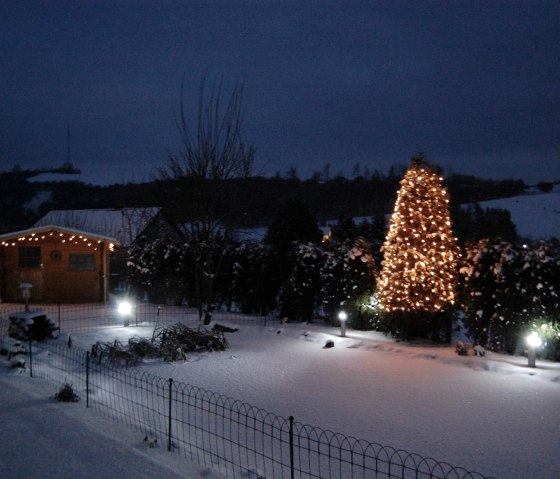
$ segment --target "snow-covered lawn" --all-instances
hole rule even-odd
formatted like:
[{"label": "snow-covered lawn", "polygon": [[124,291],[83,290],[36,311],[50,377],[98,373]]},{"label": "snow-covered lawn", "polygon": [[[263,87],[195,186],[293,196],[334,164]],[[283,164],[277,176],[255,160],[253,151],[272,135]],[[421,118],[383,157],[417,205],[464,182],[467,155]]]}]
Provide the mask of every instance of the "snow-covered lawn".
[{"label": "snow-covered lawn", "polygon": [[[240,331],[226,334],[232,348],[222,352],[190,354],[186,362],[166,364],[154,360],[139,366],[152,374],[197,386],[243,401],[285,417],[293,415],[297,421],[370,441],[416,453],[497,478],[558,478],[560,469],[560,364],[537,360],[537,369],[527,368],[527,358],[487,353],[486,357],[458,356],[451,347],[399,343],[378,333],[348,330],[346,338],[340,337],[340,329],[311,324],[288,324],[274,326],[238,325]],[[115,327],[72,334],[73,344],[88,350],[96,340],[124,340],[133,335],[151,337],[151,327]],[[327,339],[335,340],[335,348],[323,348]]]},{"label": "snow-covered lawn", "polygon": [[[152,374],[196,386],[243,401],[286,418],[291,415],[299,422],[419,454],[498,478],[558,478],[560,469],[560,458],[557,453],[560,436],[560,364],[537,360],[537,369],[527,368],[527,358],[487,353],[485,357],[458,356],[452,347],[398,342],[379,333],[348,330],[346,338],[340,337],[340,329],[313,324],[275,324],[266,326],[246,323],[233,324],[240,330],[226,335],[232,347],[223,352],[190,354],[185,362],[167,363],[151,360],[138,367]],[[134,335],[151,338],[153,325],[123,327],[115,323],[94,328],[88,314],[83,322],[89,326],[71,333],[73,344],[87,351],[97,341],[125,340]],[[45,399],[29,403],[40,406],[38,413],[28,408],[17,408],[18,414],[30,414],[29,425],[39,420],[41,407],[54,407]],[[36,386],[37,381],[10,374],[0,374],[3,383],[16,381],[19,389]],[[335,348],[323,348],[326,340],[334,340]],[[83,411],[83,404],[69,406],[74,411]],[[3,449],[4,457],[22,458]],[[80,420],[86,413],[78,413],[71,421]],[[66,341],[69,334],[62,332],[60,339]],[[43,431],[52,430],[48,421]],[[34,433],[40,436],[41,430],[35,428]]]}]

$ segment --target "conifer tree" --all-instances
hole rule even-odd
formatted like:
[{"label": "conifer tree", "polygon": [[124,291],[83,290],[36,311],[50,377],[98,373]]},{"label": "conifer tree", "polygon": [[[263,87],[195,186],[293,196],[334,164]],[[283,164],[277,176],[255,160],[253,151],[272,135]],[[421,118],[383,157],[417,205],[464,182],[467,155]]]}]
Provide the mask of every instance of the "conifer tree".
[{"label": "conifer tree", "polygon": [[447,191],[442,185],[442,179],[422,155],[412,159],[411,165],[401,181],[393,214],[383,247],[383,257],[382,268],[378,282],[378,291],[380,306],[386,313],[438,313],[454,302],[456,295],[458,248],[452,232]]}]

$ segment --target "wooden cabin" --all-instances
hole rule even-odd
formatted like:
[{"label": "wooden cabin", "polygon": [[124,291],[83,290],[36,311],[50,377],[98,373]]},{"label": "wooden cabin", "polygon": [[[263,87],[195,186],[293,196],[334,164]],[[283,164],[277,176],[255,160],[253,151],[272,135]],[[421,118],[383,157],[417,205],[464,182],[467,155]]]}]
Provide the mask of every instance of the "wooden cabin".
[{"label": "wooden cabin", "polygon": [[127,263],[129,248],[135,244],[159,238],[166,238],[179,239],[183,236],[173,222],[169,220],[160,207],[132,208],[89,209],[79,210],[52,210],[35,223],[33,227],[39,227],[51,225],[91,232],[103,236],[111,237],[116,239],[115,246],[110,255],[110,292],[116,292],[127,291],[128,285]]},{"label": "wooden cabin", "polygon": [[0,235],[0,299],[5,302],[22,302],[22,284],[31,284],[30,297],[31,302],[63,303],[104,302],[108,300],[110,271],[110,252],[118,245],[118,241],[106,236],[54,225],[46,225],[21,231]]}]

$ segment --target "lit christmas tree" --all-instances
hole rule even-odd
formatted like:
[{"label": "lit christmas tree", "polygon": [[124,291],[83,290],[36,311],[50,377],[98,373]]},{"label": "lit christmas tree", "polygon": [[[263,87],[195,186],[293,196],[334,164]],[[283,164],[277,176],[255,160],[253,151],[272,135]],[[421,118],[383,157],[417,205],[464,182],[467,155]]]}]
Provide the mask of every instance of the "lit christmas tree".
[{"label": "lit christmas tree", "polygon": [[382,268],[378,282],[379,307],[386,312],[401,312],[406,313],[421,312],[436,313],[442,311],[455,301],[457,278],[457,263],[459,256],[459,250],[452,232],[449,210],[449,201],[447,191],[441,184],[443,180],[422,157],[416,157],[400,183],[400,187],[390,225],[383,247],[383,257]]}]

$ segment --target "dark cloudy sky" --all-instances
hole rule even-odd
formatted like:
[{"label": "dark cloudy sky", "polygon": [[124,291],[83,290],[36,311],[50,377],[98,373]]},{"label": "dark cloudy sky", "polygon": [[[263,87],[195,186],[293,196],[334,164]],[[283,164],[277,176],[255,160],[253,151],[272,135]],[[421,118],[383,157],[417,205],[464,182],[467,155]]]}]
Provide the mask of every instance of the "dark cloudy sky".
[{"label": "dark cloudy sky", "polygon": [[186,78],[186,105],[195,106],[201,76],[220,77],[228,90],[237,83],[244,83],[245,139],[257,148],[257,172],[270,175],[295,167],[302,179],[330,163],[332,173],[351,175],[353,164],[386,172],[392,164],[406,164],[415,150],[422,150],[446,171],[498,178],[521,178],[529,182],[560,179],[560,1],[478,1],[295,1],[87,1],[1,0],[0,9],[0,158],[3,171],[17,164],[25,168],[62,164],[66,159],[67,125],[71,131],[71,161],[84,172],[81,180],[101,184],[148,179],[180,145],[175,123],[179,105],[181,78]]}]

